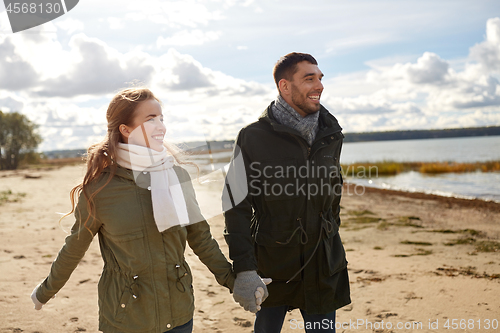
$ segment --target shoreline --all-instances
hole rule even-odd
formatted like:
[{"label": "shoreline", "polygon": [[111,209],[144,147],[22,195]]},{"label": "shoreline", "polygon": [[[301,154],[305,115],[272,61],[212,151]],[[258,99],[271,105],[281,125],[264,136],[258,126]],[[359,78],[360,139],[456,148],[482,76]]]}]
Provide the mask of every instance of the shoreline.
[{"label": "shoreline", "polygon": [[356,186],[363,186],[366,192],[383,194],[388,195],[395,195],[415,199],[434,200],[446,204],[451,207],[453,205],[470,208],[479,209],[487,209],[494,212],[500,212],[500,202],[475,198],[463,198],[450,196],[446,196],[421,192],[413,192],[401,190],[385,189],[363,185],[357,185],[354,183],[345,182],[343,186],[353,193],[353,188]]}]

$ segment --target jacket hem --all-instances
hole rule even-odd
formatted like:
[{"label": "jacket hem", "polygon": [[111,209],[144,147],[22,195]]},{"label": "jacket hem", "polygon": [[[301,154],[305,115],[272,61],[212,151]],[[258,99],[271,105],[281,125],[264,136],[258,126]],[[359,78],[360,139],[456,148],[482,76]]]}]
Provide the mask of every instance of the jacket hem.
[{"label": "jacket hem", "polygon": [[99,331],[105,333],[162,333],[173,329],[174,328],[182,325],[193,319],[193,314],[178,318],[177,318],[171,322],[176,323],[169,328],[165,327],[164,328],[156,327],[150,330],[145,331],[140,329],[138,330],[134,330],[126,331],[113,326],[110,322],[106,321],[99,321]]}]

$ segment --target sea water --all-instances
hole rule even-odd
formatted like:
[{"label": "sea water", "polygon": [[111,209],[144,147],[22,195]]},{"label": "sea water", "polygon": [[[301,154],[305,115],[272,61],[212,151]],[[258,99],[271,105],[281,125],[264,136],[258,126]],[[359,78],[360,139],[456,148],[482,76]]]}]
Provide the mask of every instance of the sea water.
[{"label": "sea water", "polygon": [[[341,164],[347,164],[358,162],[377,162],[384,161],[411,162],[480,162],[496,160],[500,160],[500,136],[488,136],[484,137],[473,137],[409,140],[381,141],[353,143],[345,143],[343,149],[341,157]],[[447,196],[470,198],[476,198],[500,202],[500,172],[449,173],[432,175],[411,171],[392,176],[373,176],[369,178],[360,178],[346,177],[346,180],[361,185],[382,188],[429,193]]]}]

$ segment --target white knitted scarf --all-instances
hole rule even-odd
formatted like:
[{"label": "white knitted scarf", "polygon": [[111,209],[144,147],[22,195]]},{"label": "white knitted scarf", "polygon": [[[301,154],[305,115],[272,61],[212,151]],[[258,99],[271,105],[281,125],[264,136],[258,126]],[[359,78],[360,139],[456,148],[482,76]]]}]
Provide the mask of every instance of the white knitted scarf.
[{"label": "white knitted scarf", "polygon": [[162,232],[174,226],[178,225],[183,226],[189,224],[189,219],[186,204],[180,182],[173,167],[174,163],[174,157],[170,155],[165,147],[161,152],[142,146],[119,143],[117,163],[121,166],[134,171],[134,178],[142,172],[150,172],[151,178],[150,188],[152,200],[154,219],[159,231]]}]

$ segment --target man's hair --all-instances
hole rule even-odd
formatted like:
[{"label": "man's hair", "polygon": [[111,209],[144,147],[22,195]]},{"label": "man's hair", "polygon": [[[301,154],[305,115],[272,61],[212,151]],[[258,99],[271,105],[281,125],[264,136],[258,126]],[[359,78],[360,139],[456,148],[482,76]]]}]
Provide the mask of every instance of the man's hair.
[{"label": "man's hair", "polygon": [[318,64],[314,57],[309,54],[303,53],[292,52],[280,58],[275,65],[273,70],[273,74],[275,82],[279,90],[279,80],[284,79],[291,81],[293,76],[297,70],[297,64],[303,61],[306,61],[314,65],[318,65]]}]

